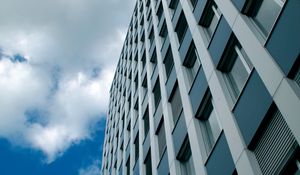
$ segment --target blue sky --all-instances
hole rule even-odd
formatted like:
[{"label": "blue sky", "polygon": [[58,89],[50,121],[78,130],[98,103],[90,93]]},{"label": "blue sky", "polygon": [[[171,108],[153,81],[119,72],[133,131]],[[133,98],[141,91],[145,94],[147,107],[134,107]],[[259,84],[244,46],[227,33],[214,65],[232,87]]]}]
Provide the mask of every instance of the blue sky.
[{"label": "blue sky", "polygon": [[43,161],[43,153],[39,151],[26,148],[15,147],[8,142],[4,139],[0,139],[0,148],[1,152],[0,154],[1,174],[6,175],[14,174],[19,175],[19,174],[42,175],[65,174],[65,175],[72,174],[77,174],[81,171],[82,172],[93,172],[94,170],[99,171],[99,167],[101,163],[101,159],[97,159],[101,155],[102,147],[101,147],[104,134],[102,129],[105,124],[104,120],[98,123],[98,128],[94,131],[93,135],[93,139],[84,140],[79,144],[74,145],[65,151],[64,155],[56,160],[49,164],[45,164]]},{"label": "blue sky", "polygon": [[108,104],[109,90],[119,56],[123,43],[135,1],[131,0],[55,0],[48,1],[32,0],[22,1],[18,0],[1,0],[0,7],[0,137],[0,175],[11,175],[27,174],[34,175],[77,175],[95,175],[99,174],[102,153],[103,135]]}]

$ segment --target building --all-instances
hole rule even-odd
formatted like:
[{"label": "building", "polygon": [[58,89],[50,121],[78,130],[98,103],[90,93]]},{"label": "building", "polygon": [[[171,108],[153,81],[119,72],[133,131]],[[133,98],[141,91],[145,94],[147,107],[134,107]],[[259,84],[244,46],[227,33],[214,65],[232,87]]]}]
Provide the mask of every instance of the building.
[{"label": "building", "polygon": [[212,175],[251,174],[299,174],[300,162],[299,144],[300,140],[300,20],[300,0],[141,0],[137,0],[110,92],[110,100],[103,151],[102,174],[156,174],[160,175],[169,174],[173,175],[186,174]]}]

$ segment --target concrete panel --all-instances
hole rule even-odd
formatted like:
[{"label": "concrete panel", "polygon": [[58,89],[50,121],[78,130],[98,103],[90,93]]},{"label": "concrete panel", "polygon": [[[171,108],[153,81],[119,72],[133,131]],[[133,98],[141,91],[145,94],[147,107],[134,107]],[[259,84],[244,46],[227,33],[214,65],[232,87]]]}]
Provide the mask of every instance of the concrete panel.
[{"label": "concrete panel", "polygon": [[169,99],[172,91],[177,79],[176,71],[174,65],[173,67],[170,74],[168,80],[167,78],[166,87],[167,95],[167,99]]},{"label": "concrete panel", "polygon": [[145,161],[147,154],[150,148],[150,135],[149,132],[144,140],[142,148],[143,148],[143,163]]},{"label": "concrete panel", "polygon": [[300,53],[300,20],[299,22],[300,16],[300,1],[291,0],[293,1],[287,1],[282,13],[272,33],[271,34],[266,46],[267,49],[283,71],[286,76],[288,74],[295,61],[297,57]]},{"label": "concrete panel", "polygon": [[128,143],[126,149],[125,153],[126,151],[125,156],[125,160],[129,160],[128,159],[130,155],[130,143]]},{"label": "concrete panel", "polygon": [[235,167],[226,139],[224,133],[222,133],[220,137],[212,151],[210,156],[206,164],[207,172],[210,175],[232,175],[233,171],[234,171]]},{"label": "concrete panel", "polygon": [[161,33],[161,30],[163,26],[165,19],[164,14],[162,14],[162,16],[158,24],[158,32]]},{"label": "concrete panel", "polygon": [[142,104],[142,113],[144,113],[148,105],[148,92],[145,96],[145,98]]},{"label": "concrete panel", "polygon": [[158,71],[158,67],[156,65],[156,70],[155,68],[153,75],[152,73],[151,82],[152,87],[151,88],[151,92],[152,92],[156,81],[158,78],[158,73],[159,75]]},{"label": "concrete panel", "polygon": [[222,16],[220,20],[217,28],[213,36],[210,44],[208,49],[210,53],[215,66],[217,66],[221,58],[227,44],[229,39],[232,32],[230,27],[224,17]]},{"label": "concrete panel", "polygon": [[190,45],[192,41],[192,37],[191,33],[189,29],[188,28],[185,34],[184,38],[181,45],[180,46],[179,51],[181,62],[182,64],[184,60],[188,51]]},{"label": "concrete panel", "polygon": [[199,107],[206,90],[208,88],[208,84],[203,71],[202,67],[201,67],[196,77],[189,93],[190,98],[192,106],[193,113],[194,117]]},{"label": "concrete panel", "polygon": [[161,159],[157,168],[157,171],[158,175],[168,175],[169,173],[169,167],[168,156],[166,148],[164,152],[164,153]]},{"label": "concrete panel", "polygon": [[136,124],[134,127],[133,139],[135,139],[137,136],[139,129],[139,124],[137,121]]},{"label": "concrete panel", "polygon": [[139,160],[140,159],[136,160],[134,167],[133,172],[134,175],[139,175]]},{"label": "concrete panel", "polygon": [[172,134],[173,138],[174,148],[176,157],[177,156],[178,156],[180,149],[187,135],[187,128],[185,120],[185,117],[183,111],[182,111],[179,117],[179,119],[176,124]]},{"label": "concrete panel", "polygon": [[251,75],[249,80],[240,97],[237,103],[233,112],[240,129],[245,141],[246,145],[249,145],[252,139],[260,125],[266,114],[269,108],[272,103],[272,99],[264,85],[257,72],[254,70]]},{"label": "concrete panel", "polygon": [[152,57],[154,52],[155,52],[156,48],[155,50],[156,46],[154,41],[153,41],[149,51],[149,57],[151,58]]},{"label": "concrete panel", "polygon": [[182,6],[181,8],[180,2],[175,10],[172,20],[172,24],[174,29],[175,29],[179,19],[180,15],[182,11]]},{"label": "concrete panel", "polygon": [[154,114],[154,129],[155,133],[156,133],[161,120],[162,120],[163,112],[162,107],[162,103],[159,103],[159,105],[156,110]]},{"label": "concrete panel", "polygon": [[197,4],[194,10],[194,13],[196,21],[199,23],[200,20],[204,10],[207,0],[198,0]]},{"label": "concrete panel", "polygon": [[170,45],[170,41],[168,36],[167,36],[164,43],[163,44],[161,50],[161,54],[162,58],[165,58],[167,52]]}]

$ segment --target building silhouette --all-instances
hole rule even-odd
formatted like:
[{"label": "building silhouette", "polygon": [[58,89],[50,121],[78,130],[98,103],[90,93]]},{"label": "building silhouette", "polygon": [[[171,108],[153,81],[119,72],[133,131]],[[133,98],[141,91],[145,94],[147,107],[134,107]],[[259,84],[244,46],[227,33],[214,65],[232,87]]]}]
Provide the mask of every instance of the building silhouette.
[{"label": "building silhouette", "polygon": [[300,0],[149,0],[137,0],[111,88],[109,107],[103,151],[102,174],[136,174],[206,175],[259,174],[300,174],[300,157],[299,152],[300,130],[300,10]]}]

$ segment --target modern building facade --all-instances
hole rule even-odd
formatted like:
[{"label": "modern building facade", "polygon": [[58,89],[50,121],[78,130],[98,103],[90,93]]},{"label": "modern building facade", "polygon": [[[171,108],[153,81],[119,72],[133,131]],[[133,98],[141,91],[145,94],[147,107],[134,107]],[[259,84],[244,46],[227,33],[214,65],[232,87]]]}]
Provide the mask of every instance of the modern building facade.
[{"label": "modern building facade", "polygon": [[162,175],[166,174],[177,175],[183,174],[216,175],[249,174],[300,174],[300,160],[299,144],[300,140],[300,29],[300,0],[154,0],[137,0],[110,92],[110,100],[103,151],[102,174],[139,174],[146,175],[155,174]]}]

